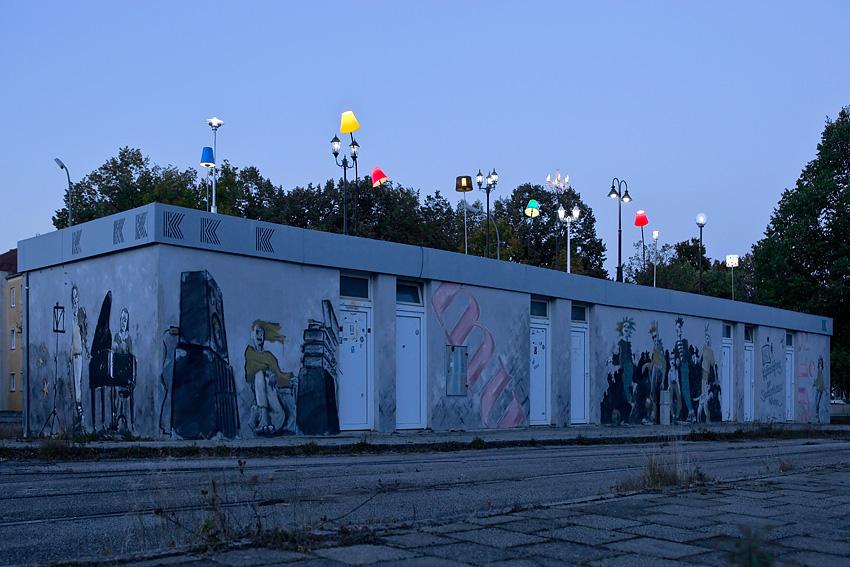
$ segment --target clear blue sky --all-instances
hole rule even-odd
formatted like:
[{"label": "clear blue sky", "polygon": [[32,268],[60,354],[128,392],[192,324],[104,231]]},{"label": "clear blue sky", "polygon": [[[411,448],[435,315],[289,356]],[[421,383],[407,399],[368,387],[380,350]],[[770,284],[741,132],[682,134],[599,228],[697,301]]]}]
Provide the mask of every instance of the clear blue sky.
[{"label": "clear blue sky", "polygon": [[609,248],[605,267],[614,275],[617,228],[617,202],[606,197],[613,177],[626,179],[634,202],[623,206],[625,257],[641,233],[633,224],[635,211],[644,208],[664,244],[697,236],[694,218],[699,211],[709,215],[703,239],[711,258],[746,253],[761,236],[783,190],[794,185],[803,167],[814,157],[825,119],[850,103],[850,1],[499,2],[485,1],[372,2],[18,1],[0,0],[2,214],[0,218],[0,252],[16,246],[16,241],[53,230],[50,217],[61,205],[67,178],[52,159],[62,158],[76,182],[127,146],[141,149],[155,164],[197,168],[202,147],[213,142],[206,119],[215,115],[225,121],[218,134],[218,158],[240,167],[255,165],[265,177],[287,189],[340,177],[329,148],[342,111],[353,110],[359,120],[362,173],[379,164],[393,182],[431,194],[437,189],[455,202],[454,177],[497,168],[501,178],[494,197],[502,197],[524,182],[541,183],[559,167],[597,216],[597,232]]}]

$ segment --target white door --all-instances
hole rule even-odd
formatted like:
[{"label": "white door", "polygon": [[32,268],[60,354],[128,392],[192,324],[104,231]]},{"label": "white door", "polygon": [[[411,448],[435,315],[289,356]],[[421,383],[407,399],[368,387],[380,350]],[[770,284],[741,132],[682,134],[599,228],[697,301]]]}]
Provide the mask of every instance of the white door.
[{"label": "white door", "polygon": [[747,344],[744,348],[744,421],[752,421],[754,417],[754,348],[752,344]]},{"label": "white door", "polygon": [[794,353],[793,349],[786,349],[785,357],[786,371],[786,381],[785,385],[786,391],[786,418],[789,422],[794,420],[794,404],[793,400],[794,392],[794,382],[793,378],[794,372]]},{"label": "white door", "polygon": [[551,424],[550,415],[550,386],[547,341],[547,328],[542,326],[531,326],[530,362],[530,414],[529,421],[530,425],[547,425]]},{"label": "white door", "polygon": [[396,429],[424,429],[426,425],[425,385],[422,353],[423,349],[422,314],[398,312],[396,318]]},{"label": "white door", "polygon": [[723,421],[732,421],[732,401],[735,397],[733,392],[732,383],[732,374],[733,348],[731,339],[723,339],[722,350],[721,377],[721,409]]},{"label": "white door", "polygon": [[341,310],[341,323],[338,386],[338,400],[340,429],[345,430],[370,429],[370,416],[369,343],[369,312],[362,307],[355,311],[342,305]]},{"label": "white door", "polygon": [[585,424],[589,422],[589,375],[587,369],[587,329],[573,327],[571,335],[571,424]]}]

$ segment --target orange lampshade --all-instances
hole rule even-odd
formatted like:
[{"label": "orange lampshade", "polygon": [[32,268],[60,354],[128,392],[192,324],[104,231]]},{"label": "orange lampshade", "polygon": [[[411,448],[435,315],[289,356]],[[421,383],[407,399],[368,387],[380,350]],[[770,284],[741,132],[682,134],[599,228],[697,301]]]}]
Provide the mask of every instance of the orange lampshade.
[{"label": "orange lampshade", "polygon": [[472,184],[472,180],[471,176],[458,176],[456,179],[456,192],[469,192],[473,190]]},{"label": "orange lampshade", "polygon": [[347,111],[342,113],[341,117],[341,121],[340,132],[343,134],[347,133],[351,133],[359,129],[360,127],[358,122],[352,111]]},{"label": "orange lampshade", "polygon": [[637,210],[635,222],[635,226],[642,227],[648,225],[648,219],[645,210]]},{"label": "orange lampshade", "polygon": [[387,181],[387,177],[384,173],[379,167],[372,168],[371,175],[372,183],[373,187],[377,187]]}]

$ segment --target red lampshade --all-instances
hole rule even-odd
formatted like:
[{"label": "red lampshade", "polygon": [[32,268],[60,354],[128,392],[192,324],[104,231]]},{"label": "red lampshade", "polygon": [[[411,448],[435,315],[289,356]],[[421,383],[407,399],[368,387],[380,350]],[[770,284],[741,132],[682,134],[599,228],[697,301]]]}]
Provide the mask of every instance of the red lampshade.
[{"label": "red lampshade", "polygon": [[648,225],[648,219],[645,210],[637,210],[635,222],[635,226],[642,227]]},{"label": "red lampshade", "polygon": [[387,181],[387,177],[384,173],[379,167],[374,167],[371,172],[371,176],[373,187],[377,187]]}]

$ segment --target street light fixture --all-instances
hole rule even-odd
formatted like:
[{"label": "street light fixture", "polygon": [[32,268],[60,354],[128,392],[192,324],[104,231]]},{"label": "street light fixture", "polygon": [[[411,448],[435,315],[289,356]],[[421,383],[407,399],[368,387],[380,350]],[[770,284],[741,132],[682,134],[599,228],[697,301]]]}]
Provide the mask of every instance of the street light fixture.
[{"label": "street light fixture", "polygon": [[216,169],[214,159],[215,154],[217,154],[217,129],[225,123],[216,117],[206,120],[206,122],[211,128],[214,134],[213,159],[212,161],[213,165],[211,166],[213,179],[213,190],[211,210],[212,213],[217,213],[216,198]]},{"label": "street light fixture", "polygon": [[653,267],[654,268],[653,273],[653,287],[656,287],[657,261],[658,259],[658,253],[657,244],[660,232],[658,230],[654,230],[652,234],[654,242],[655,248]]},{"label": "street light fixture", "polygon": [[[561,197],[569,187],[569,175],[565,175],[563,179],[561,177],[560,169],[556,169],[556,176],[554,180],[548,174],[546,180],[546,184],[550,190],[556,195],[556,201],[559,205],[558,214],[560,221],[564,221],[566,216],[566,212],[561,202]],[[556,230],[556,241],[555,268],[558,269],[559,259],[559,252],[558,233]]]},{"label": "street light fixture", "polygon": [[61,169],[65,170],[68,182],[69,201],[68,204],[68,225],[69,227],[73,225],[72,209],[73,201],[72,187],[69,173],[67,168],[63,162],[58,158],[53,159]]},{"label": "street light fixture", "polygon": [[[341,142],[336,135],[331,141],[332,151],[337,165],[343,169],[344,179],[343,222],[343,234],[348,235],[347,198],[347,170],[354,168],[357,180],[357,161],[359,146],[353,136],[353,132],[361,128],[352,111],[347,111],[342,113],[340,131],[342,134],[349,133],[352,141],[349,145],[350,154],[353,165],[349,163],[348,156],[344,156],[341,163],[338,159],[341,146]],[[355,194],[355,225],[354,232],[356,236],[356,191]]]},{"label": "street light fixture", "polygon": [[643,271],[645,272],[646,267],[645,262],[645,248],[644,231],[643,227],[648,224],[648,219],[645,210],[642,209],[637,211],[636,216],[635,222],[635,226],[639,226],[641,228],[642,242],[642,255]]},{"label": "street light fixture", "polygon": [[462,193],[464,204],[464,234],[465,254],[468,254],[467,220],[467,204],[466,202],[465,193],[473,190],[471,176],[458,176],[456,179],[456,191]]},{"label": "street light fixture", "polygon": [[699,286],[698,288],[699,294],[702,294],[702,259],[703,255],[702,248],[702,243],[703,229],[706,224],[707,220],[707,216],[703,213],[699,213],[696,217],[696,223],[700,230],[699,245]]},{"label": "street light fixture", "polygon": [[539,210],[539,206],[537,201],[533,199],[530,199],[524,211],[525,215],[530,218],[530,226],[528,240],[528,263],[530,266],[530,258],[531,236],[531,229],[533,226],[533,219],[540,214]]},{"label": "street light fixture", "polygon": [[490,258],[490,209],[489,205],[490,197],[490,192],[495,189],[498,179],[498,175],[495,169],[486,177],[486,186],[483,186],[484,181],[484,177],[480,169],[476,177],[476,182],[480,190],[485,192],[486,196],[487,233],[486,238],[486,242],[487,258]]},{"label": "street light fixture", "polygon": [[[494,219],[491,216],[490,221],[492,224],[495,231],[496,235],[497,260],[500,260],[500,246],[501,242],[499,233],[498,226]],[[484,212],[481,208],[465,203],[465,209],[470,212],[477,216],[482,215],[483,217]]]},{"label": "street light fixture", "polygon": [[626,181],[613,178],[611,190],[607,196],[611,198],[617,198],[618,202],[618,260],[616,281],[623,282],[622,259],[622,225],[621,206],[623,202],[630,202],[631,198],[629,195]]}]

